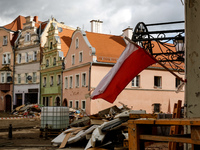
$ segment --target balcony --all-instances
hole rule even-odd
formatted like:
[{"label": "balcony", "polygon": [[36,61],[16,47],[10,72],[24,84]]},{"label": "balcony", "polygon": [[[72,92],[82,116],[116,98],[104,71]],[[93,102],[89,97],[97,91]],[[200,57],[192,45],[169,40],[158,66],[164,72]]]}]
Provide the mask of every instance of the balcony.
[{"label": "balcony", "polygon": [[10,83],[0,83],[0,91],[5,92],[11,91],[10,90]]}]

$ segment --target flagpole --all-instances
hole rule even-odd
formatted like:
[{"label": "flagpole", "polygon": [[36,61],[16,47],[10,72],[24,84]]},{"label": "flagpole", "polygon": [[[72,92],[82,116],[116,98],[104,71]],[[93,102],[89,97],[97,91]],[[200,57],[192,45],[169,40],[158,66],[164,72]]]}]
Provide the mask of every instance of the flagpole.
[{"label": "flagpole", "polygon": [[[183,82],[187,82],[184,80],[172,71],[160,62],[157,60],[158,64],[160,65],[172,74],[177,78]],[[127,37],[125,35],[125,39],[131,43],[138,47],[139,45],[131,40]]]}]

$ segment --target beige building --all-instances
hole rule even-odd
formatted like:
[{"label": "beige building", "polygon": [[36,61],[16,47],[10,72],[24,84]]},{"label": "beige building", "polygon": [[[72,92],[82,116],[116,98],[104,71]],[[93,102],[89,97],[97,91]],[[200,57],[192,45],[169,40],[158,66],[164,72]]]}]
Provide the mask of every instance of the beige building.
[{"label": "beige building", "polygon": [[[77,29],[73,34],[72,38],[72,42],[69,50],[65,58],[65,69],[63,72],[63,99],[69,107],[78,108],[85,110],[87,114],[92,114],[96,113],[101,110],[109,107],[114,105],[121,106],[120,102],[135,110],[142,109],[149,113],[160,111],[167,113],[173,108],[173,104],[179,100],[184,100],[184,91],[177,93],[175,92],[180,82],[179,80],[161,67],[159,65],[155,64],[149,67],[143,71],[129,83],[125,89],[121,92],[114,103],[112,104],[102,99],[92,100],[90,97],[91,92],[96,88],[98,84],[101,80],[109,71],[114,65],[126,46],[126,42],[122,36],[118,36],[96,33],[100,30],[93,30],[93,32],[85,32],[79,29]],[[124,36],[131,36],[130,27],[124,30]],[[97,23],[101,25],[102,22],[93,20],[91,23]]]}]

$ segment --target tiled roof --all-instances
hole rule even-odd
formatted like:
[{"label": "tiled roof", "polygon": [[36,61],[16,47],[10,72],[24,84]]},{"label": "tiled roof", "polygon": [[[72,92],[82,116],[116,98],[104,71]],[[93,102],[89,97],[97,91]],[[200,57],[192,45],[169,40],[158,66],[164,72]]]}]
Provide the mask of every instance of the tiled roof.
[{"label": "tiled roof", "polygon": [[5,25],[4,28],[14,31],[22,30],[23,29],[23,25],[26,21],[25,17],[19,15],[14,21],[9,24]]},{"label": "tiled roof", "polygon": [[58,35],[60,36],[61,44],[61,52],[62,50],[65,57],[69,49],[72,39],[71,38],[74,31],[74,30],[67,29],[63,28],[61,33],[60,31]]},{"label": "tiled roof", "polygon": [[123,37],[119,36],[104,34],[95,33],[91,32],[86,32],[86,35],[90,43],[96,50],[97,61],[100,62],[109,62],[116,63],[116,61],[124,50],[126,46],[126,44],[124,40],[123,41]]}]

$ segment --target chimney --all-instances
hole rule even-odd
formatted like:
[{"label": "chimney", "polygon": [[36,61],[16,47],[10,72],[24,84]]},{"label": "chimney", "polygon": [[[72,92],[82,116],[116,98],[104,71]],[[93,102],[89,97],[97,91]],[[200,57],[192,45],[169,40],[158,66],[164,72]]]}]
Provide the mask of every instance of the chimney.
[{"label": "chimney", "polygon": [[123,37],[125,37],[125,36],[129,38],[130,39],[132,39],[133,32],[133,28],[130,28],[130,25],[129,27],[123,30]]},{"label": "chimney", "polygon": [[93,20],[89,21],[91,22],[91,32],[100,33],[102,33],[102,25],[103,21],[97,20]]},{"label": "chimney", "polygon": [[37,22],[38,22],[38,16],[34,16],[34,21]]}]

